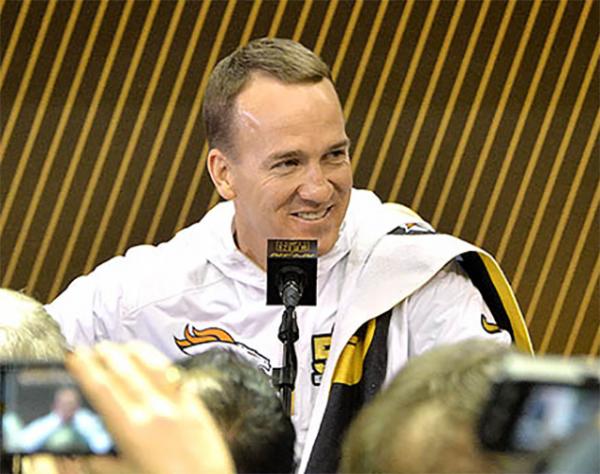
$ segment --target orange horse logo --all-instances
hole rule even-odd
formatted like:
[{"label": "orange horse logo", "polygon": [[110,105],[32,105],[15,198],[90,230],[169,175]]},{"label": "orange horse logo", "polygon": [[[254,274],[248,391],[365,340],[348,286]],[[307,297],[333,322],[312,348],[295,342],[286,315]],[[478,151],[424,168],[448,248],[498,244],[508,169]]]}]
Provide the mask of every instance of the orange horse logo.
[{"label": "orange horse logo", "polygon": [[186,325],[184,332],[184,339],[179,339],[175,338],[176,345],[181,349],[200,344],[213,342],[236,343],[229,333],[222,329],[213,327],[200,330],[197,329],[192,326],[190,331],[190,326]]},{"label": "orange horse logo", "polygon": [[188,355],[193,355],[199,353],[208,348],[206,345],[210,345],[211,348],[216,347],[220,347],[235,350],[253,362],[268,375],[271,371],[271,361],[256,350],[242,343],[237,341],[226,331],[217,327],[211,327],[203,329],[197,329],[193,326],[187,324],[184,329],[183,338],[174,337],[175,343],[181,351]]}]

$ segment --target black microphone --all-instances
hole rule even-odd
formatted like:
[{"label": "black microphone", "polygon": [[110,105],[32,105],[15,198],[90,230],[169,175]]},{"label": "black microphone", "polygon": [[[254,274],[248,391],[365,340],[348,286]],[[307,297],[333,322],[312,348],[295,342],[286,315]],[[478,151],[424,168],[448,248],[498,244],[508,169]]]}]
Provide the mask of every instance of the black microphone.
[{"label": "black microphone", "polygon": [[317,240],[269,239],[267,245],[267,305],[279,305],[283,304],[286,308],[304,305],[309,306],[316,305]]},{"label": "black microphone", "polygon": [[306,277],[305,272],[300,267],[291,265],[282,267],[278,273],[277,278],[277,289],[280,296],[285,307],[297,307],[304,292]]}]

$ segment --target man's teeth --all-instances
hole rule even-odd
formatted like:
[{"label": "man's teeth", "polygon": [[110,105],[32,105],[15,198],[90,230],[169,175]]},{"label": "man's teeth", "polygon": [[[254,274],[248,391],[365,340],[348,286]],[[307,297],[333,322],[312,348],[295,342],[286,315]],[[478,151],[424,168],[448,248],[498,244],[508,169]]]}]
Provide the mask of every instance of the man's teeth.
[{"label": "man's teeth", "polygon": [[295,213],[295,215],[303,219],[308,220],[316,220],[324,217],[327,213],[328,209],[318,212],[301,212]]}]

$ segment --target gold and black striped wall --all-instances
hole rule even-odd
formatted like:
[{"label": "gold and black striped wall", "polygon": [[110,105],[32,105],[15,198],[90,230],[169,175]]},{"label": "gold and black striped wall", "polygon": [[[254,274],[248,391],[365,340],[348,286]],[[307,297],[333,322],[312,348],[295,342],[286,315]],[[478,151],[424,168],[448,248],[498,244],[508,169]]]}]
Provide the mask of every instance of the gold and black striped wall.
[{"label": "gold and black striped wall", "polygon": [[201,102],[210,70],[221,57],[255,37],[278,36],[297,39],[320,54],[332,67],[353,144],[353,167],[356,186],[374,189],[382,198],[410,205],[439,229],[477,243],[498,257],[522,304],[537,352],[598,355],[600,345],[598,280],[600,274],[598,213],[599,201],[599,1],[568,1],[413,1],[21,1],[0,1],[0,285],[26,290],[45,302],[53,298],[71,279],[135,244],[167,240],[179,229],[199,219],[218,199],[205,169],[207,147],[200,118]]}]

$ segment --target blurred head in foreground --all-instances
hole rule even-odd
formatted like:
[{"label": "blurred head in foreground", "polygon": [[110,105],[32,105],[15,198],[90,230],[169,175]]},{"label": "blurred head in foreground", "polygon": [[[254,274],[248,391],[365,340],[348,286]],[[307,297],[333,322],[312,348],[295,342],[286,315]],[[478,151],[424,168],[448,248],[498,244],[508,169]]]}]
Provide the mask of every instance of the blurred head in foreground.
[{"label": "blurred head in foreground", "polygon": [[10,289],[0,288],[0,360],[7,361],[21,360],[26,361],[58,361],[63,360],[67,349],[67,344],[58,325],[45,310],[42,304],[34,299],[22,293]]},{"label": "blurred head in foreground", "polygon": [[[10,289],[0,288],[0,362],[6,363],[15,362],[62,362],[68,349],[67,343],[57,323],[45,310],[40,302],[22,293]],[[100,473],[106,474],[113,473],[125,474],[133,471],[119,459],[111,456],[104,457],[90,456],[57,456],[49,454],[36,454],[23,457],[20,465],[14,463],[10,457],[2,456],[1,472],[9,472],[36,473],[53,472],[57,474]],[[78,393],[71,390],[58,392],[54,407],[71,413],[79,403]],[[19,424],[15,429],[20,430],[23,426]]]},{"label": "blurred head in foreground", "polygon": [[217,422],[230,449],[238,473],[286,473],[293,472],[294,464],[293,455],[294,451],[295,433],[291,420],[284,412],[280,401],[267,376],[245,359],[233,352],[225,350],[211,350],[179,362],[180,366],[186,369],[183,373],[183,388],[192,391],[202,400]]},{"label": "blurred head in foreground", "polygon": [[344,440],[340,473],[357,473],[393,472],[398,473],[489,473],[502,472],[506,469],[503,457],[483,450],[479,444],[476,431],[477,423],[489,393],[494,369],[510,348],[485,341],[469,340],[457,344],[438,347],[410,361],[389,386],[381,393],[361,412],[351,426]]}]

